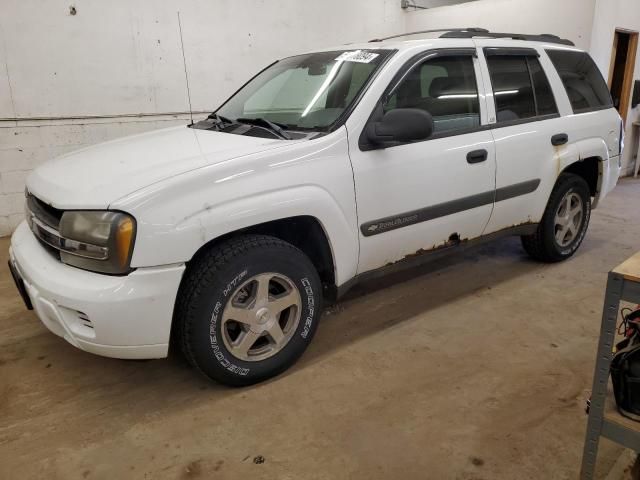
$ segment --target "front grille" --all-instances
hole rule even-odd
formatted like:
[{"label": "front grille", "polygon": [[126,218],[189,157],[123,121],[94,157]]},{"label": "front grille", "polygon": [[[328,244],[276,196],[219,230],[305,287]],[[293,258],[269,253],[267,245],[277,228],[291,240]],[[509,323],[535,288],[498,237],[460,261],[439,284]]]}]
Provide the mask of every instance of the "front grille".
[{"label": "front grille", "polygon": [[40,221],[57,230],[59,227],[59,223],[63,213],[63,211],[55,208],[45,203],[33,195],[28,193],[27,200],[27,207],[32,214]]},{"label": "front grille", "polygon": [[62,216],[63,212],[45,203],[33,195],[28,193],[26,201],[26,211],[27,223],[37,239],[44,248],[56,258],[60,261],[60,255],[59,246],[60,238],[58,234],[59,223]]}]

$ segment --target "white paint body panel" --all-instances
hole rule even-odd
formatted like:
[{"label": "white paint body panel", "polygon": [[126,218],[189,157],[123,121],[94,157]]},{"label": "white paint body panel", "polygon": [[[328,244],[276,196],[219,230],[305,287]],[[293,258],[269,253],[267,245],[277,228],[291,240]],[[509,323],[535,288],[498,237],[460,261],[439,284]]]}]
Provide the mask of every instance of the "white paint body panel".
[{"label": "white paint body panel", "polygon": [[[50,329],[79,347],[98,354],[131,358],[148,358],[166,355],[174,302],[185,265],[201,247],[225,234],[265,222],[303,215],[317,218],[329,241],[337,287],[344,284],[355,276],[446,242],[454,232],[462,239],[473,238],[517,224],[539,221],[556,179],[563,169],[586,156],[601,158],[597,201],[615,186],[619,175],[617,113],[612,109],[573,116],[566,93],[543,50],[555,46],[519,41],[441,39],[356,45],[351,48],[388,48],[398,50],[379,72],[343,126],[328,135],[310,140],[271,140],[176,127],[114,141],[66,155],[37,168],[26,182],[30,192],[59,209],[110,209],[124,211],[136,217],[137,233],[131,266],[137,270],[125,277],[112,277],[65,266],[44,250],[24,224],[13,234],[11,255],[25,279],[39,316]],[[381,150],[361,151],[357,142],[378,100],[399,68],[415,54],[435,48],[478,47],[475,65],[478,81],[482,130],[467,134],[429,140]],[[537,47],[556,97],[561,117],[550,120],[492,129],[495,113],[488,73],[480,48],[486,45]],[[541,183],[535,192],[365,238],[359,228],[366,222],[471,196],[537,178]],[[93,333],[75,327],[69,311],[84,311],[95,324]],[[487,161],[476,164],[466,163],[467,152],[486,148]],[[570,142],[554,149],[549,140],[555,133],[568,133]]]},{"label": "white paint body panel", "polygon": [[[199,248],[219,236],[248,226],[288,217],[308,215],[318,219],[330,241],[338,281],[342,283],[356,274],[358,253],[357,221],[352,173],[348,153],[346,130],[341,128],[331,134],[313,141],[297,142],[277,141],[283,147],[245,156],[224,162],[217,162],[213,159],[203,168],[174,176],[150,185],[111,203],[111,208],[132,213],[138,222],[137,244],[145,247],[135,249],[132,261],[134,267],[156,265],[188,261]],[[235,136],[230,134],[217,134],[213,136]]]},{"label": "white paint body panel", "polygon": [[81,208],[92,209],[107,208],[115,200],[149,185],[186,172],[252,154],[284,146],[282,141],[208,132],[179,126],[145,133],[103,143],[61,156],[39,167],[28,177],[27,188],[31,191],[37,191],[40,198],[59,209],[74,209]]},{"label": "white paint body panel", "polygon": [[[545,51],[560,48],[554,45],[531,43],[527,47],[536,49],[542,66],[553,91],[560,117],[517,125],[492,128],[497,160],[496,189],[532,179],[540,179],[540,185],[535,192],[496,203],[489,223],[484,233],[488,234],[522,223],[537,223],[541,219],[549,197],[559,174],[571,164],[585,158],[597,157],[602,160],[604,174],[598,182],[606,188],[599,187],[594,206],[613,188],[619,176],[619,169],[611,169],[610,155],[618,152],[620,117],[614,109],[610,109],[574,115],[561,79]],[[522,42],[507,42],[491,39],[475,40],[477,47],[522,46]],[[569,144],[555,147],[551,143],[551,137],[565,132],[569,137]],[[492,120],[496,118],[493,94],[489,88],[486,93],[489,116]],[[485,84],[489,83],[489,72],[484,57],[481,62]]]},{"label": "white paint body panel", "polygon": [[[167,355],[174,301],[185,265],[172,265],[138,270],[125,277],[101,275],[64,265],[49,254],[34,237],[24,221],[13,234],[10,255],[23,279],[37,315],[48,329],[82,350],[105,356],[119,358],[161,358]],[[85,313],[94,328],[87,327],[79,318],[78,312]]]},{"label": "white paint body panel", "polygon": [[[409,212],[426,206],[439,204],[476,194],[493,191],[495,182],[495,158],[492,138],[489,130],[467,135],[462,146],[459,138],[450,137],[429,141],[424,144],[410,144],[388,149],[359,152],[353,156],[360,224],[404,212]],[[462,239],[476,238],[481,235],[491,214],[491,204],[367,237],[360,235],[361,249],[359,274],[400,260],[421,250],[429,250],[443,245],[454,232]],[[473,165],[468,164],[466,158],[468,152],[485,148],[489,152],[487,161]]]},{"label": "white paint body panel", "polygon": [[[492,136],[488,130],[460,136],[453,136],[378,150],[361,151],[358,145],[360,135],[376,103],[400,67],[419,52],[431,49],[430,47],[402,51],[391,60],[373,88],[369,91],[347,123],[350,144],[349,148],[354,172],[359,224],[399,214],[477,194],[492,191],[495,185],[495,155]],[[360,259],[358,273],[362,273],[400,260],[419,251],[432,249],[445,243],[453,232],[463,239],[480,237],[491,214],[492,204],[480,207],[367,237],[360,232]],[[487,161],[473,165],[467,164],[466,153],[480,149],[488,150]],[[481,94],[480,109],[481,123],[488,123],[484,95]],[[456,47],[474,48],[472,40],[457,40]],[[476,72],[479,78],[479,63],[475,60]],[[482,93],[482,85],[479,80],[479,89]]]}]

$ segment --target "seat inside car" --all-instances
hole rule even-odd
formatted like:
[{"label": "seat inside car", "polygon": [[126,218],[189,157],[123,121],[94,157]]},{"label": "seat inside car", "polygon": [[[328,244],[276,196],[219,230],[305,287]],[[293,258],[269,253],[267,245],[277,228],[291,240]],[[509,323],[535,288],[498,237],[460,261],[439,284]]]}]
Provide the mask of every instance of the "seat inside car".
[{"label": "seat inside car", "polygon": [[[424,110],[432,115],[434,122],[434,134],[454,129],[459,130],[479,126],[478,98],[474,82],[462,76],[440,76],[426,81],[421,70],[417,69],[410,73],[397,91],[396,104],[397,108],[416,108]],[[428,93],[424,90],[428,84]]]}]

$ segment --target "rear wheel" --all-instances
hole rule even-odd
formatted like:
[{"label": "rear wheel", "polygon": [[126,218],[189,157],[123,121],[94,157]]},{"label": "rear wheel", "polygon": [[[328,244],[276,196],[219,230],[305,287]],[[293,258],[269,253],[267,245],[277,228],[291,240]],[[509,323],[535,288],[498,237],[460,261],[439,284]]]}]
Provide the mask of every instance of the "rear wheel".
[{"label": "rear wheel", "polygon": [[303,353],[315,332],[321,308],[321,285],[315,268],[306,255],[295,247],[274,237],[251,235],[232,239],[200,257],[193,269],[189,271],[182,287],[175,321],[181,322],[182,348],[187,359],[206,376],[224,384],[235,386],[249,385],[277,375],[292,365]]},{"label": "rear wheel", "polygon": [[589,186],[583,178],[577,175],[564,173],[559,178],[551,194],[541,222],[534,234],[521,237],[523,246],[529,255],[538,260],[546,262],[556,262],[564,260],[570,257],[576,252],[583,240],[589,224],[591,209],[591,199]]}]

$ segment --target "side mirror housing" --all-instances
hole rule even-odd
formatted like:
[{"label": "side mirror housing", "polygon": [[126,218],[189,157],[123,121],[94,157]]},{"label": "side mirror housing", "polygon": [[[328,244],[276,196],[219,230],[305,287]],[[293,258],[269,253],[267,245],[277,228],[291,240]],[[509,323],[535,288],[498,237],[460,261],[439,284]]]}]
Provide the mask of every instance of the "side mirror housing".
[{"label": "side mirror housing", "polygon": [[400,108],[389,111],[385,114],[380,121],[370,124],[368,128],[367,135],[368,141],[377,146],[383,147],[398,143],[415,141],[426,139],[432,135],[434,126],[432,116],[424,110],[412,108]]}]

